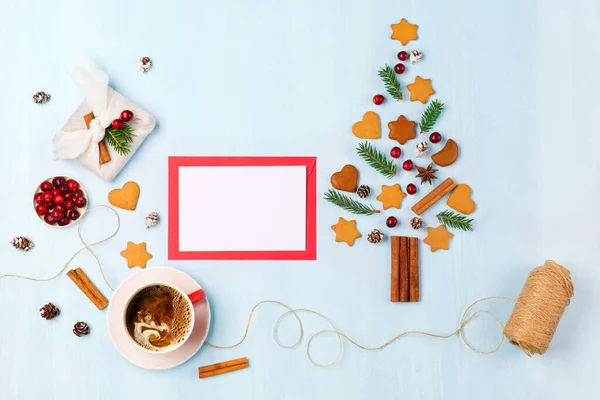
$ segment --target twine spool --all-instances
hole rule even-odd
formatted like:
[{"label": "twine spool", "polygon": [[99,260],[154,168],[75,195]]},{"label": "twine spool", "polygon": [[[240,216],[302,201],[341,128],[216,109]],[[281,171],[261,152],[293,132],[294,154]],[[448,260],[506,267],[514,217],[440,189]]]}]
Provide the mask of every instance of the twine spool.
[{"label": "twine spool", "polygon": [[543,354],[547,351],[564,311],[574,293],[574,287],[570,277],[570,271],[552,261],[546,261],[545,266],[537,267],[531,271],[519,296],[504,329],[504,334],[511,344],[518,346],[530,357],[534,354]]}]

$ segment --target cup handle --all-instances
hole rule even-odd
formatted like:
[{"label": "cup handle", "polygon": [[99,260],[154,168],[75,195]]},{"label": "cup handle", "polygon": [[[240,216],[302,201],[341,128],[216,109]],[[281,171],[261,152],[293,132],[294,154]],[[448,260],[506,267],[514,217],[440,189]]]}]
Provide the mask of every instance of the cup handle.
[{"label": "cup handle", "polygon": [[198,290],[188,294],[188,296],[192,303],[193,304],[197,303],[205,299],[206,297],[204,290],[200,289]]}]

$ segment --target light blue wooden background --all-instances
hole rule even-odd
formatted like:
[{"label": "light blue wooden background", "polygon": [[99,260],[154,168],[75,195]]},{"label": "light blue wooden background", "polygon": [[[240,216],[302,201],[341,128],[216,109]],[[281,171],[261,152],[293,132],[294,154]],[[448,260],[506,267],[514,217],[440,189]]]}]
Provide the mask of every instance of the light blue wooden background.
[{"label": "light blue wooden background", "polygon": [[[313,308],[332,318],[340,329],[365,345],[377,346],[401,330],[416,329],[445,333],[453,330],[464,307],[477,298],[492,295],[517,296],[530,269],[551,257],[571,269],[577,290],[547,355],[530,358],[507,343],[491,357],[472,353],[456,338],[437,340],[420,337],[405,338],[381,352],[365,352],[346,345],[340,364],[326,370],[309,365],[303,349],[281,350],[271,340],[271,325],[281,310],[268,306],[258,312],[247,343],[235,350],[203,349],[186,364],[165,372],[146,371],[129,364],[113,348],[105,329],[105,312],[98,312],[65,276],[48,284],[6,279],[0,281],[0,399],[152,398],[205,399],[418,399],[596,398],[598,340],[599,233],[597,109],[600,7],[596,0],[410,1],[251,1],[233,0],[183,2],[139,1],[2,1],[0,7],[0,115],[2,190],[0,205],[0,271],[49,277],[80,247],[74,229],[53,230],[38,221],[30,206],[32,192],[41,179],[58,174],[72,175],[85,185],[93,204],[104,204],[109,190],[131,179],[139,183],[143,192],[136,212],[121,212],[122,230],[111,242],[96,247],[111,282],[117,284],[131,273],[119,254],[128,240],[148,242],[152,265],[170,265],[188,272],[206,287],[215,313],[210,340],[221,345],[238,341],[250,307],[262,299],[278,299],[294,307]],[[166,222],[147,232],[142,222],[146,213],[155,210],[167,217],[167,155],[314,155],[318,157],[318,193],[326,191],[330,174],[348,162],[360,167],[361,181],[375,187],[385,182],[356,158],[350,125],[373,106],[370,97],[383,90],[375,71],[385,63],[393,63],[401,45],[389,39],[390,25],[403,17],[420,25],[417,46],[426,56],[402,77],[406,83],[417,73],[432,79],[439,98],[448,105],[438,130],[457,139],[462,151],[460,162],[440,174],[472,185],[478,206],[475,234],[456,234],[449,252],[422,252],[422,301],[417,304],[390,304],[388,245],[371,245],[363,239],[351,248],[335,243],[329,226],[344,214],[321,199],[318,205],[318,260],[314,262],[168,262]],[[155,115],[159,126],[113,185],[105,183],[73,163],[52,160],[52,138],[82,99],[68,73],[69,60],[83,51],[109,72],[113,86]],[[251,369],[199,382],[196,367],[241,356],[250,358]],[[484,348],[493,347],[501,330],[484,318],[467,329],[468,338]],[[390,102],[377,109],[385,123],[403,113],[417,120],[422,105]],[[109,233],[101,211],[87,215],[84,236],[92,241]],[[18,234],[33,238],[36,248],[27,254],[14,251],[7,242]],[[49,323],[38,317],[38,309],[49,300],[62,308],[61,317]],[[325,337],[314,346],[316,357],[323,362],[334,354],[335,339]],[[102,280],[91,256],[85,253],[76,260],[99,285]],[[408,221],[414,197],[405,201],[397,234],[412,234]],[[93,333],[80,340],[69,331],[76,320],[88,320]],[[384,224],[385,216],[358,219],[362,235]],[[156,67],[145,76],[138,71],[138,58],[149,55]],[[41,108],[30,99],[40,89],[52,94],[52,101]],[[307,335],[327,326],[319,319],[304,316]],[[506,321],[512,305],[497,303],[490,307]],[[294,340],[293,324],[282,325],[282,339]],[[393,144],[386,138],[375,144],[386,151]],[[398,181],[404,185],[412,179],[403,173]],[[256,187],[268,197],[269,188]],[[434,223],[431,211],[425,222]]]}]

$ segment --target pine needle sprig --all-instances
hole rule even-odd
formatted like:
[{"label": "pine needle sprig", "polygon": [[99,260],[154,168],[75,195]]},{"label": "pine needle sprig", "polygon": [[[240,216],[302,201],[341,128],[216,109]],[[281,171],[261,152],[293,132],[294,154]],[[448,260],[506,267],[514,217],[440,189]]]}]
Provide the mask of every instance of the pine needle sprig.
[{"label": "pine needle sprig", "polygon": [[118,154],[123,155],[127,155],[130,151],[130,145],[133,141],[134,134],[134,130],[129,125],[125,124],[121,130],[118,130],[110,126],[106,128],[106,133],[105,138],[108,144],[110,144]]},{"label": "pine needle sprig", "polygon": [[465,216],[461,214],[455,213],[449,210],[445,210],[437,214],[438,221],[442,224],[449,227],[466,231],[473,231],[472,222],[475,220],[469,219]]},{"label": "pine needle sprig", "polygon": [[368,165],[375,169],[383,175],[388,178],[390,178],[396,175],[397,169],[396,165],[390,160],[382,153],[373,147],[370,143],[365,141],[360,143],[357,149],[358,155],[365,160]]},{"label": "pine needle sprig", "polygon": [[378,72],[379,76],[383,82],[386,90],[391,97],[397,100],[402,100],[402,89],[400,84],[394,71],[390,66],[386,64],[384,68],[380,68]]},{"label": "pine needle sprig", "polygon": [[338,206],[345,210],[354,214],[365,215],[370,215],[380,213],[380,210],[375,210],[372,206],[364,204],[354,200],[347,196],[343,194],[332,189],[329,189],[325,194],[324,199]]},{"label": "pine needle sprig", "polygon": [[420,133],[429,132],[432,128],[441,114],[444,107],[444,103],[441,103],[439,100],[435,99],[429,105],[423,113],[421,119],[420,124]]}]

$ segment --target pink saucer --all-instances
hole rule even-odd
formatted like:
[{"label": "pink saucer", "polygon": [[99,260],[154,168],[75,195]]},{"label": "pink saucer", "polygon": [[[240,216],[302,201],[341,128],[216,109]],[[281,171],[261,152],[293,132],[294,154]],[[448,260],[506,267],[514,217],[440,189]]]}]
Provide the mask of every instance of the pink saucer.
[{"label": "pink saucer", "polygon": [[171,352],[163,354],[150,354],[139,349],[132,343],[122,325],[122,311],[128,298],[141,287],[148,284],[158,282],[173,285],[189,293],[202,288],[195,280],[185,273],[173,268],[165,267],[153,267],[137,272],[128,278],[118,287],[109,304],[107,315],[107,324],[110,338],[118,351],[130,362],[142,368],[148,369],[159,370],[172,368],[185,362],[193,356],[198,351],[205,341],[210,327],[210,310],[208,299],[203,300],[195,304],[195,323],[190,337],[181,347]]}]

